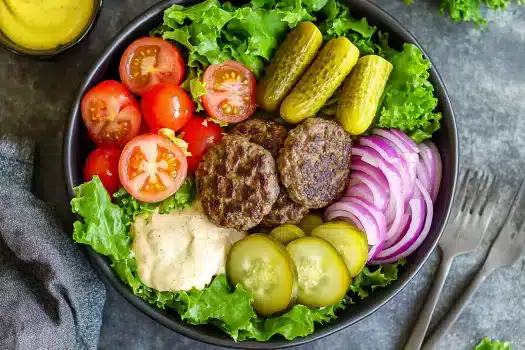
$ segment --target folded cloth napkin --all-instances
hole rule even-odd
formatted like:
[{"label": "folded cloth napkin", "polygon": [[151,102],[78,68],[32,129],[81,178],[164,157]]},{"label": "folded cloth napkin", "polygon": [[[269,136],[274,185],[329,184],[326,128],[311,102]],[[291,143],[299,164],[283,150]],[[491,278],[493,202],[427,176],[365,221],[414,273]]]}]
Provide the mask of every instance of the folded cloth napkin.
[{"label": "folded cloth napkin", "polygon": [[42,349],[95,349],[98,343],[105,295],[104,285],[97,277],[79,248],[73,242],[72,237],[61,229],[52,210],[30,192],[33,166],[33,142],[0,135],[0,349],[19,349],[23,350]]}]

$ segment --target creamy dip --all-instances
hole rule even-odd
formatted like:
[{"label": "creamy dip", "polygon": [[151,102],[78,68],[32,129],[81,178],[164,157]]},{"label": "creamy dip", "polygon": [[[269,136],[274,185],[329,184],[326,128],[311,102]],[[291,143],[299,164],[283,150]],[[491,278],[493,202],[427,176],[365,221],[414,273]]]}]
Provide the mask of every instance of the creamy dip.
[{"label": "creamy dip", "polygon": [[140,215],[134,221],[130,231],[133,241],[131,248],[136,257],[139,277],[144,284],[159,291],[172,291],[189,290],[193,288],[201,289],[211,282],[214,276],[225,272],[226,257],[230,247],[237,241],[245,237],[248,233],[232,229],[219,227],[212,223],[203,212],[200,203],[196,202],[193,207],[180,211],[176,210],[168,214]]}]

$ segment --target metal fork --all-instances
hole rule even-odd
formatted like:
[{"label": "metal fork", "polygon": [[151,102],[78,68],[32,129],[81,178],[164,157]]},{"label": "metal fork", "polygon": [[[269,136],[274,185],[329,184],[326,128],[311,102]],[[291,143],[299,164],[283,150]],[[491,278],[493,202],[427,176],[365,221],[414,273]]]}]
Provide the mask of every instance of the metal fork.
[{"label": "metal fork", "polygon": [[424,344],[424,349],[431,349],[437,344],[440,339],[455,322],[478,289],[490,274],[499,267],[509,266],[515,263],[520,257],[525,250],[525,221],[524,219],[518,229],[513,218],[519,203],[525,191],[525,185],[522,180],[518,193],[514,199],[511,209],[502,228],[492,246],[490,250],[487,258],[475,277],[465,291],[452,308],[444,319],[440,323],[432,334]]},{"label": "metal fork", "polygon": [[491,175],[481,172],[473,172],[468,170],[460,172],[460,190],[456,198],[456,204],[446,229],[439,242],[442,254],[442,260],[426,302],[420,314],[404,350],[420,350],[422,345],[436,305],[453,261],[456,256],[470,252],[476,249],[482,240],[493,213],[496,200],[490,200],[491,189],[494,179]]}]

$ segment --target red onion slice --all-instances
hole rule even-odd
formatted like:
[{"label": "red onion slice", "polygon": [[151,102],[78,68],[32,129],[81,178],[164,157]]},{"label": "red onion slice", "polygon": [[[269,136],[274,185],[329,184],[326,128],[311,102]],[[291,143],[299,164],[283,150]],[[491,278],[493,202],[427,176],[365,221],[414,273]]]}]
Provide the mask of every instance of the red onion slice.
[{"label": "red onion slice", "polygon": [[[427,192],[422,185],[419,180],[416,180],[416,185],[424,201],[424,205],[426,210],[426,214],[424,220],[424,225],[422,229],[418,234],[417,238],[408,246],[404,243],[411,240],[411,237],[405,238],[408,234],[401,240],[393,246],[384,250],[378,254],[377,258],[370,262],[373,264],[387,264],[395,262],[413,253],[422,243],[426,239],[431,227],[433,216],[433,204],[429,194]],[[413,217],[413,220],[420,221]]]},{"label": "red onion slice", "polygon": [[361,231],[365,232],[365,230],[363,226],[359,220],[352,214],[346,211],[340,210],[333,210],[329,212],[325,210],[325,221],[331,221],[335,219],[337,219],[348,222],[351,224],[353,224],[358,227]]},{"label": "red onion slice", "polygon": [[390,129],[389,131],[394,135],[398,137],[407,147],[411,151],[417,153],[419,152],[417,145],[411,138],[402,131],[397,129]]},{"label": "red onion slice", "polygon": [[420,155],[427,166],[427,169],[429,173],[434,175],[432,183],[432,190],[430,193],[433,203],[436,199],[439,191],[442,177],[442,162],[440,154],[437,148],[434,143],[430,141],[426,141],[424,144],[426,148],[425,152]]},{"label": "red onion slice", "polygon": [[[381,250],[384,244],[384,228],[382,233],[381,228],[370,210],[354,201],[350,202],[340,202],[333,204],[326,209],[325,216],[327,219],[335,215],[342,218],[342,214],[333,214],[336,213],[348,213],[353,215],[362,225],[362,230],[367,234],[368,244],[373,246],[369,250],[368,259],[373,259]],[[348,214],[346,217],[349,218]],[[356,226],[357,222],[355,222]]]},{"label": "red onion slice", "polygon": [[403,227],[403,229],[398,231],[392,238],[386,241],[384,246],[383,249],[389,248],[395,244],[406,234],[408,230],[410,225],[411,217],[409,214],[404,214],[401,221],[401,227]]},{"label": "red onion slice", "polygon": [[345,194],[346,197],[352,197],[350,196],[363,198],[370,202],[373,202],[373,195],[371,191],[368,187],[368,186],[362,183],[360,183],[348,188],[348,189]]},{"label": "red onion slice", "polygon": [[370,147],[362,146],[354,146],[352,149],[353,154],[360,156],[362,161],[377,167],[382,171],[388,181],[390,197],[386,213],[388,227],[387,234],[387,240],[391,238],[404,228],[401,225],[401,220],[405,210],[404,199],[402,196],[402,186],[400,176],[395,168],[381,157],[379,153]]},{"label": "red onion slice", "polygon": [[384,160],[395,166],[402,179],[402,192],[406,203],[412,197],[413,191],[411,184],[409,168],[404,156],[394,147],[390,141],[377,136],[364,136],[359,141],[360,145],[367,146],[377,151]]},{"label": "red onion slice", "polygon": [[416,143],[401,131],[392,129],[391,130],[379,129],[374,129],[372,133],[384,138],[391,142],[395,146],[399,153],[403,155],[407,164],[409,176],[410,178],[408,194],[405,198],[405,204],[408,204],[408,202],[412,197],[415,186],[416,172],[417,165],[419,162],[419,149]]},{"label": "red onion slice", "polygon": [[347,198],[348,201],[352,201],[360,205],[369,210],[369,211],[374,217],[379,228],[380,235],[381,241],[370,248],[367,261],[368,260],[374,259],[384,247],[384,243],[383,243],[386,239],[387,228],[386,227],[386,220],[383,213],[375,208],[372,204],[363,200],[359,198]]},{"label": "red onion slice", "polygon": [[362,161],[360,157],[354,156],[352,158],[352,166],[351,164],[352,171],[361,171],[371,176],[380,186],[388,191],[389,185],[388,187],[388,182],[385,176],[380,169],[367,163]]},{"label": "red onion slice", "polygon": [[[349,185],[350,190],[354,186],[360,184],[365,184],[372,193],[373,197],[373,202],[377,209],[382,211],[386,209],[388,204],[388,194],[386,191],[385,187],[381,187],[371,176],[361,171],[355,171],[351,173]],[[352,195],[347,192],[347,196]]]},{"label": "red onion slice", "polygon": [[354,215],[357,220],[361,223],[368,238],[369,245],[373,245],[379,243],[382,239],[380,229],[378,224],[373,214],[366,208],[361,205],[354,202],[353,200],[349,202],[338,202],[331,205],[326,209],[325,214],[326,217],[330,217],[332,211],[340,211],[347,212]]},{"label": "red onion slice", "polygon": [[428,193],[431,193],[433,185],[432,186],[432,181],[429,175],[428,170],[423,161],[418,164],[417,171],[417,178],[421,183]]}]

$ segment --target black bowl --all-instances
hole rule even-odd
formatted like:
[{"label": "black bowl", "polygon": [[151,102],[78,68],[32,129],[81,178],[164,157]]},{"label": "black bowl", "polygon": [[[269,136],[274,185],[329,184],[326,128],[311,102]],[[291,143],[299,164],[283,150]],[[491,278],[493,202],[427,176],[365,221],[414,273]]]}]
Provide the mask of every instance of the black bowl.
[{"label": "black bowl", "polygon": [[[414,276],[422,266],[435,247],[445,227],[455,191],[459,158],[457,128],[452,108],[444,85],[436,69],[431,68],[431,80],[436,90],[439,101],[438,109],[443,114],[442,129],[435,135],[434,140],[441,154],[443,162],[443,175],[440,192],[435,205],[435,215],[429,236],[418,250],[409,257],[407,263],[402,269],[398,280],[386,288],[374,292],[370,297],[355,304],[340,312],[337,320],[328,324],[316,327],[315,333],[309,336],[291,341],[287,341],[282,338],[275,338],[263,343],[252,341],[235,343],[223,332],[213,326],[193,326],[182,321],[175,311],[160,310],[135,296],[129,287],[123,283],[111,269],[107,259],[87,247],[86,251],[93,264],[129,302],[161,324],[185,336],[211,344],[239,348],[282,348],[306,343],[330,335],[359,321],[371,314],[395,296]],[[81,85],[75,101],[65,130],[64,149],[64,165],[67,189],[70,199],[74,196],[73,187],[83,183],[82,172],[84,162],[91,147],[83,125],[79,107],[83,95],[96,84],[105,79],[118,79],[118,64],[121,56],[127,46],[136,38],[147,35],[150,30],[162,22],[163,10],[173,4],[191,4],[195,1],[168,0],[155,5],[136,18],[117,35],[96,62]],[[367,0],[347,0],[353,16],[366,17],[370,23],[384,31],[389,32],[392,46],[399,49],[405,41],[419,46],[416,40],[402,25],[381,9]]]}]

